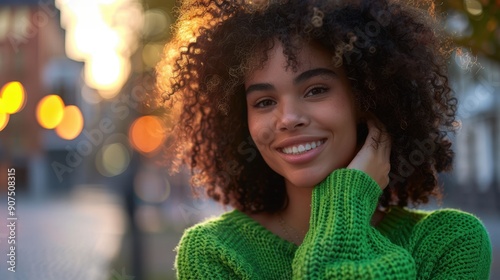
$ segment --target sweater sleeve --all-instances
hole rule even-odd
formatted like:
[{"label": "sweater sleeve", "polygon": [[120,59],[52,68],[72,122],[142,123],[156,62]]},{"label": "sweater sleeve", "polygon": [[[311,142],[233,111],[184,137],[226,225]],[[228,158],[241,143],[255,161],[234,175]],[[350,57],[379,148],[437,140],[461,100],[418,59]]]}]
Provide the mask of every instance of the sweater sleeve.
[{"label": "sweater sleeve", "polygon": [[369,224],[382,191],[375,181],[362,171],[349,169],[340,169],[335,171],[316,187],[313,192],[311,209],[310,228],[302,244],[298,249],[293,260],[293,273],[294,279],[416,279],[416,274],[415,262],[407,250],[392,243]]},{"label": "sweater sleeve", "polygon": [[488,234],[480,220],[471,214],[456,210],[450,209],[442,209],[434,212],[421,221],[416,225],[410,240],[409,250],[414,257],[418,270],[418,279],[431,279],[435,280],[448,279],[488,279],[491,263],[492,256],[491,245]]},{"label": "sweater sleeve", "polygon": [[175,266],[177,273],[177,279],[181,280],[226,279],[243,279],[235,274],[235,269],[231,266],[231,262],[226,258],[224,258],[225,252],[222,251],[223,246],[217,246],[212,237],[212,233],[202,229],[201,227],[197,227],[189,229],[185,232],[177,248],[177,254],[175,262]]}]

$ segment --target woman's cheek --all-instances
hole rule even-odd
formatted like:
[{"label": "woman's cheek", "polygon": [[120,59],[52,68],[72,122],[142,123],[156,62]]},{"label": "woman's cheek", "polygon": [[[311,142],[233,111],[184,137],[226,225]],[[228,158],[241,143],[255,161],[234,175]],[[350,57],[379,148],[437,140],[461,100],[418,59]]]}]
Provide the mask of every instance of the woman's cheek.
[{"label": "woman's cheek", "polygon": [[254,142],[259,146],[264,147],[269,145],[275,138],[275,132],[271,129],[269,121],[264,118],[260,119],[260,118],[249,117],[249,126],[250,134]]}]

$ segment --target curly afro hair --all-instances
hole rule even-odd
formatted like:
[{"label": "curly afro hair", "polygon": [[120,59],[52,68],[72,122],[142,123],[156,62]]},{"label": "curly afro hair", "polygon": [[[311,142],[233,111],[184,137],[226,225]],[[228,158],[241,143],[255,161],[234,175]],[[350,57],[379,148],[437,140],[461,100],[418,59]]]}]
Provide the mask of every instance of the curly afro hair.
[{"label": "curly afro hair", "polygon": [[289,67],[297,67],[296,54],[302,42],[317,42],[331,53],[333,63],[344,68],[352,86],[356,104],[360,111],[373,114],[384,124],[392,139],[390,182],[379,201],[380,207],[426,203],[431,195],[439,195],[437,173],[451,170],[453,154],[447,134],[455,130],[456,99],[452,97],[447,77],[447,59],[452,50],[451,44],[439,31],[432,4],[424,3],[418,6],[400,1],[378,0],[356,1],[316,1],[312,0],[258,1],[191,0],[183,3],[178,11],[179,19],[174,29],[174,38],[165,47],[162,60],[157,67],[157,87],[162,94],[160,99],[178,119],[170,134],[176,139],[168,151],[170,155],[174,155],[172,168],[176,169],[185,163],[191,169],[193,190],[205,189],[207,195],[220,202],[245,212],[275,212],[283,208],[287,200],[284,179],[266,164],[253,143],[248,129],[244,83],[244,76],[266,62],[268,51],[276,40],[282,43]]}]

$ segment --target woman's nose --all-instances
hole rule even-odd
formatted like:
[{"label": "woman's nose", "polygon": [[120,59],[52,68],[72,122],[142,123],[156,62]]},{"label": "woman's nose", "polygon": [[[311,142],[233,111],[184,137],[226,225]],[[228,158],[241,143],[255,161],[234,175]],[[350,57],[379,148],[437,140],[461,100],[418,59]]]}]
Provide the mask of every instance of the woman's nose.
[{"label": "woman's nose", "polygon": [[281,131],[292,131],[299,128],[307,125],[307,118],[306,114],[302,109],[298,103],[299,102],[288,101],[284,101],[279,104],[279,110],[277,110],[277,129]]}]

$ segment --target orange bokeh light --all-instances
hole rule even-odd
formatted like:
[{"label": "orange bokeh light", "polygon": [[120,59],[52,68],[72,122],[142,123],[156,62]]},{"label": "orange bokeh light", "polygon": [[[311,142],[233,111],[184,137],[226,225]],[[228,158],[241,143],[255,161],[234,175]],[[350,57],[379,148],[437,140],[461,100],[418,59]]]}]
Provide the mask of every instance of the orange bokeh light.
[{"label": "orange bokeh light", "polygon": [[134,121],[131,126],[129,132],[129,138],[133,147],[137,150],[144,153],[149,153],[153,152],[160,147],[163,142],[165,138],[165,133],[160,121],[157,117],[153,116],[143,116]]},{"label": "orange bokeh light", "polygon": [[62,138],[66,140],[72,140],[76,138],[81,132],[83,128],[84,124],[84,120],[82,114],[80,110],[77,106],[73,105],[69,105],[64,108],[63,113],[63,118],[61,122],[57,126],[55,129],[56,133]]},{"label": "orange bokeh light", "polygon": [[59,125],[63,118],[64,112],[64,103],[60,96],[56,95],[48,95],[40,100],[37,106],[36,112],[36,116],[38,121],[41,126],[47,129],[52,129]]}]

